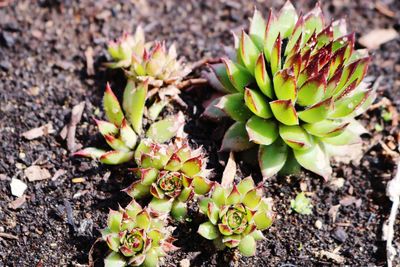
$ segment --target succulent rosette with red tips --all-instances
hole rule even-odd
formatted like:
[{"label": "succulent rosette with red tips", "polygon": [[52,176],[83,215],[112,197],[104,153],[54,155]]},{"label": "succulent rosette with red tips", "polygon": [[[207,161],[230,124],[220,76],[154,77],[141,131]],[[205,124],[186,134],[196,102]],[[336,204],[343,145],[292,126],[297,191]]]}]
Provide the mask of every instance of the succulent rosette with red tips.
[{"label": "succulent rosette with red tips", "polygon": [[120,208],[118,211],[111,210],[108,217],[107,223],[107,227],[101,231],[103,238],[112,252],[104,259],[105,267],[141,266],[145,266],[149,267],[158,266],[164,256],[169,252],[178,249],[172,243],[174,240],[166,231],[164,227],[164,218],[155,217],[133,200],[125,209]]},{"label": "succulent rosette with red tips", "polygon": [[210,192],[210,197],[203,198],[200,202],[200,210],[207,215],[209,220],[199,226],[198,233],[206,239],[213,240],[217,247],[221,247],[238,248],[241,254],[245,256],[253,256],[256,251],[256,241],[264,238],[262,231],[271,226],[273,218],[273,214],[271,208],[271,204],[263,195],[262,186],[255,186],[253,179],[250,177],[244,179],[238,184],[227,188],[215,183]]},{"label": "succulent rosette with red tips", "polygon": [[88,147],[74,153],[74,155],[79,156],[88,157],[99,160],[103,163],[113,165],[125,163],[133,159],[136,146],[141,137],[146,137],[161,143],[168,141],[176,135],[181,133],[184,122],[184,116],[180,111],[175,115],[171,115],[151,124],[145,134],[143,132],[143,113],[145,109],[145,104],[147,88],[147,84],[143,82],[140,86],[134,89],[131,94],[124,96],[122,109],[120,103],[108,84],[103,98],[103,107],[108,121],[100,120],[95,120],[98,127],[99,131],[106,141],[112,150],[106,150],[93,147]]},{"label": "succulent rosette with red tips", "polygon": [[135,199],[151,195],[153,198],[148,206],[155,212],[166,213],[170,212],[173,217],[178,220],[182,220],[186,216],[187,210],[187,202],[191,200],[196,194],[206,194],[211,188],[213,183],[206,178],[209,172],[206,168],[206,159],[201,148],[193,151],[185,139],[176,138],[175,143],[165,144],[160,144],[147,140],[143,140],[139,145],[135,153],[135,156],[138,167],[133,170],[139,179],[126,189],[125,192]]},{"label": "succulent rosette with red tips", "polygon": [[344,19],[326,23],[319,5],[305,15],[298,15],[292,4],[288,0],[277,16],[271,11],[266,21],[256,9],[251,22],[249,32],[242,31],[240,37],[235,37],[237,51],[235,59],[223,58],[223,63],[211,66],[219,82],[219,88],[228,94],[214,100],[203,114],[213,120],[228,116],[236,122],[227,130],[222,143],[222,150],[233,151],[242,151],[259,144],[259,165],[265,179],[279,172],[292,173],[303,167],[326,178],[331,175],[330,157],[337,147],[360,141],[359,135],[365,129],[353,118],[367,109],[374,99],[375,93],[362,82],[371,58],[363,51],[354,49],[355,35],[347,33]]}]

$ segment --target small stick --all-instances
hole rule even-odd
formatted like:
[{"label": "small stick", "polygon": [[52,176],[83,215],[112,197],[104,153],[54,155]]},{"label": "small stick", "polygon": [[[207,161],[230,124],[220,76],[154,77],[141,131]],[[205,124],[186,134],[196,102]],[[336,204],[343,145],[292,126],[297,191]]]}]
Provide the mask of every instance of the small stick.
[{"label": "small stick", "polygon": [[183,89],[188,87],[192,85],[201,85],[209,83],[207,79],[199,78],[193,78],[195,79],[191,79],[185,80],[180,83],[176,86],[179,89]]},{"label": "small stick", "polygon": [[19,238],[16,236],[11,234],[0,232],[0,237],[10,239],[18,240]]},{"label": "small stick", "polygon": [[392,150],[381,140],[379,142],[380,146],[381,145],[383,149],[386,153],[394,158],[397,158],[395,157],[399,156],[399,154]]},{"label": "small stick", "polygon": [[207,57],[193,63],[190,67],[193,70],[198,68],[204,65],[209,64],[214,64],[222,62],[220,58],[211,58]]},{"label": "small stick", "polygon": [[93,255],[94,248],[97,243],[103,240],[101,239],[103,238],[97,238],[95,242],[92,245],[89,251],[88,256],[88,265],[89,267],[93,267],[94,266]]}]

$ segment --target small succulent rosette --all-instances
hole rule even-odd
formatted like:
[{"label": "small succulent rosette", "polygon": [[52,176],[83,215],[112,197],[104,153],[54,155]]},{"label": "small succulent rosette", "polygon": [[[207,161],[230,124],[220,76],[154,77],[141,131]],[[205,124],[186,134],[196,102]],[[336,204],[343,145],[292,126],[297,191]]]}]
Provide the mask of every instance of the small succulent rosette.
[{"label": "small succulent rosette", "polygon": [[[125,163],[133,159],[135,147],[143,134],[142,123],[143,117],[143,113],[145,109],[145,101],[147,90],[147,84],[143,83],[141,86],[132,89],[132,93],[124,96],[123,103],[123,110],[117,98],[108,84],[107,85],[103,100],[103,104],[106,116],[109,121],[95,120],[101,134],[112,149],[109,151],[92,147],[88,147],[74,153],[74,155],[79,156],[88,157],[99,160],[103,163],[113,165]],[[180,135],[183,131],[184,115],[180,112],[175,115],[172,115],[151,124],[146,133],[145,136],[159,142],[166,142],[176,135]]]},{"label": "small succulent rosette", "polygon": [[184,102],[180,99],[179,95],[181,91],[179,84],[191,71],[178,57],[175,44],[167,48],[165,42],[146,43],[144,34],[142,29],[139,25],[134,35],[125,34],[115,42],[110,42],[108,49],[110,56],[116,61],[106,64],[112,68],[123,68],[128,79],[127,87],[125,90],[127,95],[131,91],[130,87],[138,87],[142,82],[146,82],[150,86],[146,95],[150,106],[147,114],[145,114],[149,119],[154,120],[167,104],[173,99],[184,106]]},{"label": "small succulent rosette", "polygon": [[213,183],[206,178],[209,172],[206,168],[206,159],[201,149],[192,150],[186,140],[177,138],[174,143],[166,144],[160,144],[147,140],[143,140],[139,145],[135,153],[136,160],[138,167],[133,170],[139,179],[127,188],[125,192],[135,199],[147,196],[153,197],[149,204],[149,208],[158,213],[166,213],[170,212],[173,217],[178,220],[182,220],[186,216],[187,210],[187,202],[191,200],[195,194],[206,194],[211,188]]},{"label": "small succulent rosette", "polygon": [[200,208],[203,213],[207,215],[208,221],[199,226],[198,233],[206,239],[213,240],[216,247],[222,248],[226,247],[233,248],[237,247],[243,256],[253,256],[256,251],[256,241],[260,240],[264,238],[262,231],[270,227],[273,220],[273,215],[270,201],[264,198],[261,185],[255,186],[253,179],[251,177],[247,177],[238,184],[235,184],[229,188],[225,188],[218,184],[214,185],[210,193],[210,197],[203,198],[200,202]]},{"label": "small succulent rosette", "polygon": [[124,210],[121,207],[119,211],[110,210],[107,222],[107,228],[102,230],[102,238],[105,240],[111,251],[104,261],[106,267],[141,266],[145,266],[150,267],[159,265],[165,255],[169,252],[177,249],[172,243],[174,240],[166,231],[164,227],[164,218],[153,217],[147,209],[143,209],[140,205],[133,200]]},{"label": "small succulent rosette", "polygon": [[241,36],[235,37],[237,52],[234,58],[222,58],[223,63],[211,66],[221,89],[227,94],[213,101],[203,115],[216,120],[222,117],[231,117],[235,122],[227,131],[224,137],[221,150],[242,151],[259,144],[259,164],[264,177],[268,178],[279,172],[286,174],[299,170],[301,166],[328,179],[331,173],[330,156],[338,147],[360,141],[359,135],[366,130],[353,118],[365,111],[375,98],[375,93],[362,82],[367,70],[370,59],[365,50],[354,50],[355,35],[347,33],[344,19],[326,23],[319,5],[303,16],[299,16],[289,0],[283,7],[277,16],[271,11],[266,21],[256,9],[251,22],[249,32],[242,31]]}]

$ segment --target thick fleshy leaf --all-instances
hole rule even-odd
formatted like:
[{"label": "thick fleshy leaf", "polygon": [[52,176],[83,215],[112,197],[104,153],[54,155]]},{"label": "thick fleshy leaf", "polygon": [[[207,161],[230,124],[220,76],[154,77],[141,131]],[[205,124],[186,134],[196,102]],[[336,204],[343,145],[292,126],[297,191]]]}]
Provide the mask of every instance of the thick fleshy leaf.
[{"label": "thick fleshy leaf", "polygon": [[292,33],[290,37],[285,50],[285,54],[288,58],[293,56],[296,52],[297,53],[300,48],[301,42],[302,44],[303,35],[302,30],[303,32],[303,27],[304,21],[303,16],[300,16],[297,21],[295,25]]},{"label": "thick fleshy leaf", "polygon": [[347,34],[346,20],[344,19],[340,19],[332,22],[332,25],[334,34],[333,38],[336,39],[339,37]]},{"label": "thick fleshy leaf", "polygon": [[131,266],[141,266],[144,261],[145,261],[146,257],[146,255],[142,254],[138,254],[140,255],[136,255],[130,258],[129,257],[128,265]]},{"label": "thick fleshy leaf", "polygon": [[218,102],[215,106],[226,113],[226,114],[234,120],[237,121],[243,122],[250,118],[252,114],[245,104],[244,99],[243,101],[243,96],[240,92],[235,94],[229,94],[224,96],[220,98]]},{"label": "thick fleshy leaf", "polygon": [[132,218],[135,218],[138,213],[142,210],[142,208],[134,199],[126,206],[125,211],[128,216]]},{"label": "thick fleshy leaf", "polygon": [[103,107],[105,111],[106,116],[108,120],[118,126],[120,126],[124,117],[121,107],[117,98],[113,92],[108,82],[106,88],[105,93],[103,99]]},{"label": "thick fleshy leaf", "polygon": [[187,160],[189,161],[184,162],[181,168],[181,171],[190,177],[191,177],[201,172],[203,164],[202,160],[202,156],[199,156],[194,158]]},{"label": "thick fleshy leaf", "polygon": [[156,120],[159,115],[163,109],[168,103],[168,101],[166,100],[159,100],[161,101],[156,100],[148,109],[148,118],[153,121]]},{"label": "thick fleshy leaf", "polygon": [[126,193],[131,197],[135,199],[139,199],[149,195],[150,190],[150,186],[144,185],[139,181],[135,181],[127,188],[123,190]]},{"label": "thick fleshy leaf", "polygon": [[[333,39],[333,29],[332,25],[329,25],[326,27],[319,33],[318,34],[316,38],[317,44],[317,48],[320,48],[326,45],[332,41]],[[331,49],[328,51],[331,52]]]},{"label": "thick fleshy leaf", "polygon": [[148,82],[147,80],[142,83],[135,85],[135,83],[129,80],[124,91],[124,95],[123,106],[126,114],[134,130],[139,134],[142,132],[142,122],[145,104],[147,95],[148,87]]},{"label": "thick fleshy leaf", "polygon": [[281,53],[282,41],[281,36],[279,33],[278,36],[276,40],[272,49],[270,61],[270,63],[272,75],[275,75],[281,68]]},{"label": "thick fleshy leaf", "polygon": [[370,57],[365,57],[355,61],[344,67],[342,76],[340,81],[335,90],[335,95],[336,95],[340,94],[342,90],[352,83],[354,81],[356,81],[356,85],[357,85],[361,82],[365,75],[368,68],[368,65],[370,61]]},{"label": "thick fleshy leaf", "polygon": [[350,144],[354,144],[358,143],[362,141],[360,137],[361,134],[369,133],[368,132],[359,122],[354,120],[350,120],[349,122],[350,124],[345,128],[343,132],[338,135],[331,137],[327,137],[321,138],[322,142],[338,146]]},{"label": "thick fleshy leaf", "polygon": [[207,214],[208,210],[208,204],[214,201],[211,198],[207,197],[203,197],[199,199],[199,211],[204,214]]},{"label": "thick fleshy leaf", "polygon": [[241,236],[239,235],[228,235],[223,237],[222,241],[226,246],[230,248],[234,248],[238,246],[240,242],[241,238]]},{"label": "thick fleshy leaf", "polygon": [[304,168],[321,176],[326,180],[330,177],[332,171],[329,160],[329,156],[320,144],[316,144],[315,146],[307,150],[293,150],[295,158],[300,165]]},{"label": "thick fleshy leaf", "polygon": [[219,225],[218,223],[218,228],[220,233],[223,235],[228,236],[233,234],[233,231],[228,225],[221,223]]},{"label": "thick fleshy leaf", "polygon": [[114,135],[118,134],[118,127],[116,127],[114,123],[106,122],[108,121],[99,120],[95,119],[95,121],[99,130],[99,131],[103,136],[106,135]]},{"label": "thick fleshy leaf", "polygon": [[232,84],[229,78],[225,65],[222,63],[218,64],[215,64],[211,65],[211,68],[224,88],[227,92],[236,93],[237,91],[235,87]]},{"label": "thick fleshy leaf", "polygon": [[335,106],[334,110],[330,113],[328,117],[331,118],[338,118],[345,117],[351,114],[352,113],[365,102],[371,92],[371,90],[367,91],[362,91],[354,94],[346,98],[344,98],[335,102]]},{"label": "thick fleshy leaf", "polygon": [[256,188],[255,188],[247,192],[242,201],[247,207],[253,210],[258,206],[261,199],[262,195],[260,192],[260,189]]},{"label": "thick fleshy leaf", "polygon": [[162,214],[166,214],[170,212],[172,208],[173,200],[174,199],[163,199],[153,198],[150,202],[148,206],[153,212],[156,212]]},{"label": "thick fleshy leaf", "polygon": [[319,137],[330,137],[338,135],[342,132],[343,132],[349,123],[347,122],[343,122],[331,120],[324,120],[319,122],[310,124],[303,124],[303,128],[309,133],[312,135]]},{"label": "thick fleshy leaf", "polygon": [[279,134],[286,144],[292,148],[298,150],[302,150],[310,148],[313,144],[313,141],[311,136],[300,126],[294,126],[280,125],[279,128]]},{"label": "thick fleshy leaf", "polygon": [[332,110],[333,110],[334,106],[333,98],[331,97],[316,104],[298,113],[299,118],[303,121],[309,123],[315,123],[324,120]]},{"label": "thick fleshy leaf", "polygon": [[180,112],[176,114],[169,116],[162,120],[156,122],[151,125],[148,130],[146,134],[146,136],[156,142],[161,143],[165,142],[176,136],[179,131],[181,131],[185,121],[184,115]]},{"label": "thick fleshy leaf", "polygon": [[215,204],[214,202],[209,202],[208,204],[207,211],[207,215],[209,219],[212,224],[216,225],[217,222],[219,217],[219,209]]},{"label": "thick fleshy leaf", "polygon": [[106,153],[106,151],[104,150],[93,147],[88,147],[81,150],[74,152],[73,155],[74,156],[86,157],[94,159],[99,159],[102,155]]},{"label": "thick fleshy leaf", "polygon": [[283,141],[278,139],[272,144],[268,146],[261,145],[259,149],[259,154],[258,158],[261,171],[264,179],[268,178],[276,174],[284,165],[287,157],[288,151],[288,147]]},{"label": "thick fleshy leaf", "polygon": [[135,161],[139,166],[143,154],[151,153],[149,152],[151,151],[150,144],[150,140],[146,139],[142,139],[136,148],[134,158],[135,156]]},{"label": "thick fleshy leaf", "polygon": [[316,6],[308,13],[304,16],[304,31],[305,35],[304,37],[305,43],[309,39],[314,32],[318,33],[323,29],[324,23],[324,19],[322,11],[318,2],[317,2]]},{"label": "thick fleshy leaf", "polygon": [[209,240],[213,240],[219,237],[219,231],[217,227],[210,222],[206,222],[204,223],[203,223],[199,226],[198,233],[205,238]]},{"label": "thick fleshy leaf", "polygon": [[135,147],[137,140],[137,136],[135,132],[133,130],[127,123],[126,119],[124,118],[121,125],[120,132],[120,138],[129,149],[133,149]]},{"label": "thick fleshy leaf", "polygon": [[146,210],[142,210],[142,211],[138,213],[135,219],[136,221],[136,226],[138,227],[146,230],[147,229],[150,227],[151,219],[150,215]]},{"label": "thick fleshy leaf", "polygon": [[293,71],[289,69],[285,69],[280,71],[279,71],[275,74],[274,79],[274,88],[275,94],[279,100],[292,100],[292,102],[295,102],[297,96],[296,85],[296,80]]},{"label": "thick fleshy leaf", "polygon": [[158,176],[159,172],[156,168],[138,168],[136,172],[138,174],[142,184],[145,185],[149,186],[155,181]]},{"label": "thick fleshy leaf", "polygon": [[272,111],[276,119],[282,123],[286,125],[296,125],[299,123],[297,114],[293,104],[290,100],[276,100],[269,103]]},{"label": "thick fleshy leaf", "polygon": [[235,152],[247,150],[248,149],[254,145],[249,141],[249,137],[246,130],[245,123],[241,122],[235,122],[226,132],[222,141],[221,149],[219,150],[224,151],[231,151]]},{"label": "thick fleshy leaf", "polygon": [[211,103],[207,106],[202,115],[202,117],[204,117],[210,120],[214,121],[218,121],[223,118],[228,116],[227,115],[227,114],[219,108],[216,107],[221,98],[222,97],[219,97],[210,102]]},{"label": "thick fleshy leaf", "polygon": [[269,14],[269,15],[266,27],[265,34],[264,54],[268,62],[271,62],[271,54],[276,40],[279,34],[279,30],[280,30],[277,23],[277,19],[272,10],[271,8]]},{"label": "thick fleshy leaf", "polygon": [[174,201],[172,204],[171,210],[171,214],[174,219],[178,221],[181,221],[186,217],[187,213],[187,207],[186,203],[179,201]]},{"label": "thick fleshy leaf", "polygon": [[281,9],[278,16],[277,23],[281,35],[283,39],[289,37],[292,33],[296,23],[298,19],[297,13],[294,7],[290,1],[286,1],[284,5]]},{"label": "thick fleshy leaf", "polygon": [[227,196],[227,194],[226,189],[221,186],[220,185],[216,183],[213,188],[212,195],[212,199],[217,205],[219,207],[223,205],[225,205],[226,200]]},{"label": "thick fleshy leaf", "polygon": [[262,51],[263,47],[265,39],[265,35],[266,23],[261,13],[256,9],[255,8],[254,13],[254,14],[251,20],[249,32],[249,34],[255,45]]},{"label": "thick fleshy leaf", "polygon": [[123,267],[127,265],[126,261],[125,260],[120,254],[115,252],[111,252],[104,260],[104,266],[107,267]]},{"label": "thick fleshy leaf", "polygon": [[256,63],[254,74],[257,84],[263,94],[267,96],[272,99],[274,97],[272,89],[272,83],[268,73],[266,69],[265,59],[263,53],[260,53]]},{"label": "thick fleshy leaf", "polygon": [[236,185],[234,184],[231,191],[226,200],[226,203],[227,205],[231,205],[239,203],[241,196],[239,191],[238,190]]},{"label": "thick fleshy leaf", "polygon": [[276,122],[273,120],[266,120],[254,115],[248,120],[246,124],[246,128],[250,141],[255,142],[253,143],[264,145],[268,145],[274,142],[278,136],[278,128]]},{"label": "thick fleshy leaf", "polygon": [[254,181],[251,176],[249,176],[241,180],[237,186],[237,188],[241,195],[243,195],[243,196],[249,191],[255,187],[255,185]]},{"label": "thick fleshy leaf", "polygon": [[113,210],[110,210],[108,215],[107,224],[108,227],[111,231],[116,233],[119,232],[121,223],[122,221],[123,215],[121,212]]},{"label": "thick fleshy leaf", "polygon": [[259,117],[267,119],[272,117],[272,113],[268,103],[266,97],[264,96],[259,92],[258,91],[247,88],[246,87],[244,94],[244,99],[245,103],[250,110]]},{"label": "thick fleshy leaf", "polygon": [[298,96],[297,103],[302,106],[310,106],[315,104],[322,100],[327,85],[326,84],[326,79],[322,72],[321,74],[320,74],[309,79],[302,85],[298,92]]},{"label": "thick fleshy leaf", "polygon": [[256,252],[256,242],[254,238],[250,235],[247,235],[241,240],[238,247],[240,252],[242,255],[247,257],[254,256]]},{"label": "thick fleshy leaf", "polygon": [[283,176],[297,174],[300,172],[301,168],[301,167],[298,163],[294,157],[293,152],[293,150],[289,150],[288,153],[288,155],[285,164],[279,172],[278,174]]},{"label": "thick fleshy leaf", "polygon": [[265,237],[262,232],[263,231],[257,230],[255,230],[249,234],[257,241],[264,240],[265,238]]},{"label": "thick fleshy leaf", "polygon": [[199,176],[195,176],[193,179],[192,184],[195,193],[199,195],[204,195],[208,193],[211,189],[213,185],[213,182],[205,178]]},{"label": "thick fleshy leaf", "polygon": [[241,59],[247,69],[250,73],[254,74],[254,70],[257,59],[259,54],[259,50],[250,37],[246,34],[244,30],[242,30],[242,32],[239,44],[239,52],[238,50]]},{"label": "thick fleshy leaf", "polygon": [[134,153],[129,151],[130,152],[122,151],[111,151],[107,152],[100,157],[100,161],[105,164],[114,165],[116,165],[124,163],[130,161],[133,157]]},{"label": "thick fleshy leaf", "polygon": [[114,137],[116,136],[110,135],[105,135],[104,137],[109,146],[113,149],[119,151],[128,151],[130,150],[121,139]]},{"label": "thick fleshy leaf", "polygon": [[251,74],[243,67],[227,58],[222,58],[223,63],[225,64],[227,73],[231,83],[239,92],[243,92],[244,88],[253,81],[253,78]]}]

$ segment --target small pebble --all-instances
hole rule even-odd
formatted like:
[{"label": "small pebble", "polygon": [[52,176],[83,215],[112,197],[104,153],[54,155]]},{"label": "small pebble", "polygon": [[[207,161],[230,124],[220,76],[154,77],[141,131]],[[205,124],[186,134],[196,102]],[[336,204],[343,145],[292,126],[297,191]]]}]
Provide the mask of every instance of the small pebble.
[{"label": "small pebble", "polygon": [[4,71],[9,71],[12,67],[11,63],[9,61],[3,60],[1,61],[0,62],[0,69],[2,69]]},{"label": "small pebble", "polygon": [[336,240],[343,243],[344,242],[345,242],[348,236],[344,229],[341,227],[337,227],[339,228],[336,228],[333,236]]},{"label": "small pebble", "polygon": [[315,222],[315,226],[317,229],[321,229],[323,224],[322,223],[320,220],[316,220]]},{"label": "small pebble", "polygon": [[180,261],[180,267],[190,267],[190,260],[188,259],[184,259]]}]

